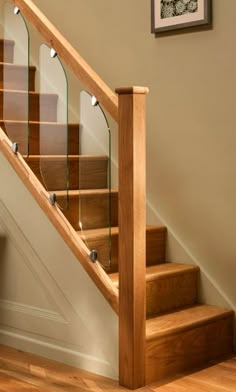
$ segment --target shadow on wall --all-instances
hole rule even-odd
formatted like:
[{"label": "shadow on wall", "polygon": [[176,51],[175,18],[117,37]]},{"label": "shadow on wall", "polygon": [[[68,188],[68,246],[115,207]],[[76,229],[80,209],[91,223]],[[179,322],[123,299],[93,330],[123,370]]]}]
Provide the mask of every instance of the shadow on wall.
[{"label": "shadow on wall", "polygon": [[6,249],[7,242],[7,238],[5,236],[1,235],[0,236],[0,264],[4,261]]}]

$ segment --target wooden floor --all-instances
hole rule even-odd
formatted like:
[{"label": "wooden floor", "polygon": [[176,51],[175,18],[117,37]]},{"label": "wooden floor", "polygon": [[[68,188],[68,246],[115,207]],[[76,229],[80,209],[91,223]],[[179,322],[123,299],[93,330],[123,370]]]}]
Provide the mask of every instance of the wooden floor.
[{"label": "wooden floor", "polygon": [[[0,392],[53,392],[90,392],[115,392],[127,390],[118,386],[118,383],[112,380],[70,367],[65,365],[16,350],[4,346],[0,346]],[[211,366],[206,369],[179,378],[164,385],[153,384],[138,391],[143,392],[236,392],[236,356],[224,360],[226,361]]]}]

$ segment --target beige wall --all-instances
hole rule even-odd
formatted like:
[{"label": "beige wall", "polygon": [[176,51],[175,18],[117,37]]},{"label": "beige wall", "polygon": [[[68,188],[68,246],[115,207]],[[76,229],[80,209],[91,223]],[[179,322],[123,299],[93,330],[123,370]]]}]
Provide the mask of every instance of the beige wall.
[{"label": "beige wall", "polygon": [[152,208],[151,219],[156,222],[159,214],[168,226],[170,231],[190,257],[201,266],[213,285],[232,306],[236,307],[236,291],[235,287],[236,265],[236,243],[235,239],[236,227],[236,133],[235,107],[236,101],[236,67],[235,24],[236,4],[235,0],[213,0],[214,25],[212,30],[156,37],[150,33],[150,0],[121,0],[117,1],[105,0],[35,0],[35,2],[59,28],[80,53],[106,82],[112,88],[125,85],[144,85],[150,87],[147,114],[147,176],[148,198]]}]

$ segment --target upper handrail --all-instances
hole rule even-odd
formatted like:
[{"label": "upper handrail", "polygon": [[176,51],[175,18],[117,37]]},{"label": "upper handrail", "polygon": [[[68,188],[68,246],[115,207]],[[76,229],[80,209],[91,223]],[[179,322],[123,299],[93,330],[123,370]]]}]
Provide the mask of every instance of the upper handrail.
[{"label": "upper handrail", "polygon": [[12,0],[15,5],[19,8],[22,13],[34,26],[44,38],[49,45],[56,50],[57,53],[65,63],[83,83],[87,86],[89,90],[98,100],[103,106],[108,113],[112,116],[114,120],[118,121],[118,100],[116,95],[103,81],[78,53],[74,48],[31,0]]}]

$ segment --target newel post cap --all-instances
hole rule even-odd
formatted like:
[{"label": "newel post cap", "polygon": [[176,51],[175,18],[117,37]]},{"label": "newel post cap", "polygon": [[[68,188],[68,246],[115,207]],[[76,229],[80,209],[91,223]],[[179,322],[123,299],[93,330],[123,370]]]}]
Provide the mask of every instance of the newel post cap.
[{"label": "newel post cap", "polygon": [[147,94],[149,93],[149,89],[147,87],[133,86],[131,87],[123,87],[117,88],[116,87],[115,92],[120,95],[123,94]]}]

